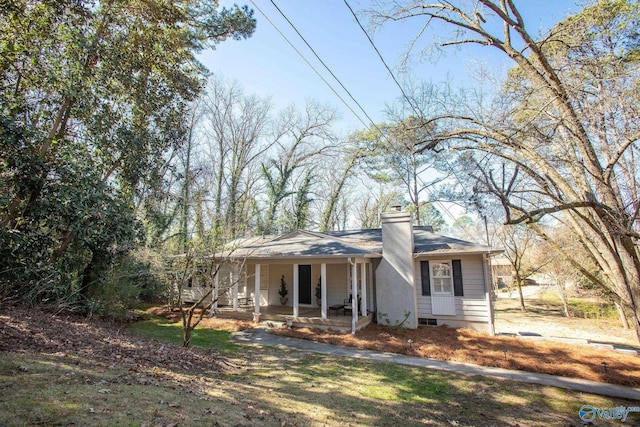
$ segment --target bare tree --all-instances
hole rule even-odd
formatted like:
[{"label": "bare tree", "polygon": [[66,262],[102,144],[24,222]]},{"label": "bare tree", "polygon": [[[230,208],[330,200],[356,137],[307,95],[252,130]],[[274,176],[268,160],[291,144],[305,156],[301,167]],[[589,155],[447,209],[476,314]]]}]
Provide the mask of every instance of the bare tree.
[{"label": "bare tree", "polygon": [[538,262],[534,259],[533,254],[536,244],[539,244],[536,233],[525,225],[505,225],[495,234],[505,250],[504,255],[509,261],[515,275],[515,283],[518,289],[520,302],[521,311],[526,312],[525,302],[522,288],[526,280],[541,269],[545,265],[547,261]]},{"label": "bare tree", "polygon": [[[491,187],[502,203],[508,224],[527,223],[550,243],[592,281],[615,295],[631,315],[636,333],[640,341],[640,257],[638,253],[638,214],[640,206],[637,168],[635,162],[639,147],[640,129],[640,111],[638,107],[637,15],[640,5],[622,0],[610,7],[610,2],[599,2],[560,23],[539,41],[527,30],[523,18],[512,0],[480,0],[471,3],[441,0],[430,4],[414,1],[393,5],[389,11],[376,10],[374,14],[379,21],[410,19],[424,19],[425,31],[437,23],[455,31],[451,39],[442,45],[481,45],[497,49],[513,60],[517,66],[511,72],[500,102],[491,114],[479,115],[451,114],[433,118],[426,123],[438,123],[439,134],[420,146],[427,151],[453,139],[457,149],[484,152],[516,165],[529,184],[515,201],[507,188]],[[536,224],[543,218],[552,215],[565,222],[602,274],[595,276],[580,266]]]},{"label": "bare tree", "polygon": [[[283,224],[278,225],[278,219],[285,220],[285,217],[281,215],[282,203],[287,197],[296,194],[297,190],[293,185],[297,175],[305,177],[311,172],[309,168],[313,168],[322,154],[332,149],[336,144],[336,138],[332,131],[331,126],[338,116],[335,110],[315,102],[309,102],[301,114],[293,105],[282,112],[276,126],[273,138],[273,148],[272,157],[267,161],[262,163],[262,173],[266,188],[267,198],[267,207],[261,223],[261,231],[268,233],[281,231]],[[306,179],[300,179],[300,184],[304,183]]]},{"label": "bare tree", "polygon": [[383,185],[376,188],[369,188],[367,192],[363,194],[356,206],[356,216],[359,223],[359,228],[366,229],[381,227],[380,214],[389,210],[392,206],[401,204],[403,199],[401,194],[400,194],[392,188]]},{"label": "bare tree", "polygon": [[445,170],[445,164],[435,151],[425,151],[420,148],[420,142],[431,139],[430,133],[434,130],[419,117],[409,116],[393,124],[377,124],[375,128],[359,133],[355,140],[359,151],[368,154],[364,158],[365,172],[373,179],[379,182],[392,183],[398,186],[408,195],[417,225],[422,225],[421,210],[421,205],[427,201],[425,194],[433,187],[447,178],[446,174],[440,172]]},{"label": "bare tree", "polygon": [[342,162],[337,164],[340,170],[335,169],[336,164],[326,166],[327,170],[324,176],[326,183],[325,191],[326,197],[322,211],[319,226],[320,231],[325,231],[334,230],[339,227],[341,217],[340,213],[341,203],[344,199],[345,195],[345,190],[350,179],[358,162],[359,155],[356,153],[347,153]]},{"label": "bare tree", "polygon": [[212,79],[209,83],[209,92],[203,103],[203,121],[201,125],[206,148],[205,153],[210,163],[209,168],[211,180],[209,187],[213,201],[213,231],[219,233],[224,229],[230,238],[235,238],[238,234],[246,231],[245,227],[249,222],[247,217],[250,210],[250,202],[254,196],[250,193],[258,177],[256,173],[256,163],[272,145],[265,136],[266,129],[270,122],[271,105],[269,100],[245,95],[238,83],[228,83],[219,79]]},{"label": "bare tree", "polygon": [[[222,295],[226,293],[241,279],[239,275],[231,279],[229,275],[220,274],[233,263],[242,267],[243,261],[231,261],[232,250],[226,249],[220,240],[214,242],[210,241],[192,241],[186,251],[182,254],[168,258],[166,277],[169,293],[175,297],[171,305],[178,308],[181,314],[183,333],[183,347],[190,347],[193,332],[203,319],[206,312],[212,309]],[[186,291],[195,289],[199,292],[192,292],[190,299],[185,299]]]}]

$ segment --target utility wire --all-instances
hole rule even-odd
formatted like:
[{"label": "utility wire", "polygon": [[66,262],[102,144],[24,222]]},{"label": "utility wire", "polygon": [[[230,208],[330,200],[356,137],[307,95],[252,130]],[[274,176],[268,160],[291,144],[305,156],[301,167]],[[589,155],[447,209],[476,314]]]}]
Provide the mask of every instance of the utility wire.
[{"label": "utility wire", "polygon": [[[352,113],[365,127],[369,126],[354,110],[332,86],[319,72],[306,58],[295,46],[287,37],[269,17],[257,5],[254,0],[250,0],[253,5],[265,18],[273,27],[285,40],[291,47],[319,77],[340,100]],[[368,119],[371,120],[368,115],[367,116]]]},{"label": "utility wire", "polygon": [[[381,61],[387,70],[389,74],[401,92],[403,97],[407,102],[417,117],[421,117],[422,114],[413,102],[395,76],[392,70],[387,63],[371,37],[364,27],[353,9],[350,5],[347,0],[343,0],[345,5],[349,9],[357,24],[365,35]],[[456,220],[456,219],[446,206],[441,203],[440,204],[442,208],[451,219]],[[434,195],[430,188],[426,187],[425,188],[433,199]],[[474,236],[465,228],[464,230],[472,239]],[[456,181],[461,184],[458,177],[454,174]],[[445,161],[450,168],[451,166],[445,157]]]},{"label": "utility wire", "polygon": [[276,4],[274,0],[270,0],[273,5],[294,30],[324,67],[339,84],[342,88],[349,96],[353,101],[360,109],[373,126],[375,126],[375,123],[367,113],[361,105],[353,96],[351,93],[340,80],[320,57],[310,44],[307,41],[297,28],[282,11]]},{"label": "utility wire", "polygon": [[420,113],[410,100],[404,89],[395,76],[393,72],[387,63],[372,39],[360,21],[356,14],[352,8],[349,4],[347,0],[343,0],[345,4],[351,13],[355,20],[358,25],[367,38],[369,42],[375,51],[391,77],[400,90],[403,96],[407,101],[418,117]]}]

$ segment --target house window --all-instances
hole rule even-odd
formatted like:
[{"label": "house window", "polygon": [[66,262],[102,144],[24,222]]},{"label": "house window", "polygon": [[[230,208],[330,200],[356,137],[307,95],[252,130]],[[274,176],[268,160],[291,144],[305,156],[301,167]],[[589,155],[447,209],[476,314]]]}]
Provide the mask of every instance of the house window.
[{"label": "house window", "polygon": [[453,289],[451,265],[449,261],[430,261],[431,273],[431,277],[434,294],[440,294],[453,295]]},{"label": "house window", "polygon": [[436,326],[438,326],[438,322],[437,319],[433,318],[419,318],[418,320],[419,325]]}]

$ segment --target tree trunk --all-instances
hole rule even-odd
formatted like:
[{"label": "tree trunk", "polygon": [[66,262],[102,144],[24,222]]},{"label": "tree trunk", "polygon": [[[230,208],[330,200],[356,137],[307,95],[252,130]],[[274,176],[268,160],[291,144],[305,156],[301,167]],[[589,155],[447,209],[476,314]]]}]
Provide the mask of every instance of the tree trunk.
[{"label": "tree trunk", "polygon": [[336,213],[336,207],[345,184],[351,170],[356,164],[356,157],[351,157],[341,176],[341,177],[334,191],[330,195],[326,206],[322,214],[320,226],[320,231],[324,232],[332,230],[331,221],[332,216]]},{"label": "tree trunk", "polygon": [[97,257],[95,251],[92,251],[91,258],[89,262],[85,267],[83,271],[81,285],[79,290],[79,294],[83,297],[88,300],[90,295],[90,289],[93,282],[97,279],[95,270],[97,263]]},{"label": "tree trunk", "polygon": [[617,310],[622,324],[624,328],[625,329],[629,329],[630,327],[623,309],[621,305],[616,301],[615,304]]},{"label": "tree trunk", "polygon": [[190,346],[190,344],[192,333],[192,329],[190,328],[184,328],[183,331],[183,347],[185,347],[185,348]]},{"label": "tree trunk", "polygon": [[522,281],[518,276],[517,282],[518,290],[519,291],[520,307],[522,312],[526,312],[525,302],[524,299],[522,287],[523,283],[523,279]]},{"label": "tree trunk", "polygon": [[565,315],[565,317],[570,318],[571,316],[565,290],[564,285],[557,284],[557,290],[563,306],[563,310]]}]

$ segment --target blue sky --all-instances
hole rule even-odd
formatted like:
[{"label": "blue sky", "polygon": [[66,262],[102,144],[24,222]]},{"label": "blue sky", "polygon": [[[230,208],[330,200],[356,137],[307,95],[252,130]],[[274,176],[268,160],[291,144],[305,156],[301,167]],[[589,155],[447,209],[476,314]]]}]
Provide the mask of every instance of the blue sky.
[{"label": "blue sky", "polygon": [[[237,81],[244,87],[245,93],[270,97],[278,109],[294,102],[301,109],[308,98],[335,106],[341,113],[342,119],[336,128],[343,133],[365,128],[364,126],[293,49],[265,17],[263,12],[351,106],[364,121],[369,121],[317,59],[269,0],[253,0],[255,5],[248,0],[245,3],[255,10],[257,29],[251,39],[239,41],[228,40],[199,56],[202,63],[218,76]],[[273,0],[277,5],[375,122],[384,121],[384,105],[400,97],[401,93],[342,0]],[[451,49],[437,62],[414,63],[411,68],[412,78],[437,84],[448,81],[455,86],[473,86],[472,71],[482,65],[492,69],[494,74],[505,73],[510,65],[496,50],[487,48]],[[536,34],[546,30],[568,15],[579,10],[572,0],[515,0],[531,33]],[[386,61],[394,70],[417,30],[417,23],[405,22],[386,27],[371,36]],[[369,0],[347,0],[356,12],[369,6]],[[360,17],[361,22],[367,27],[367,18]],[[222,6],[234,3],[221,1]]]}]

